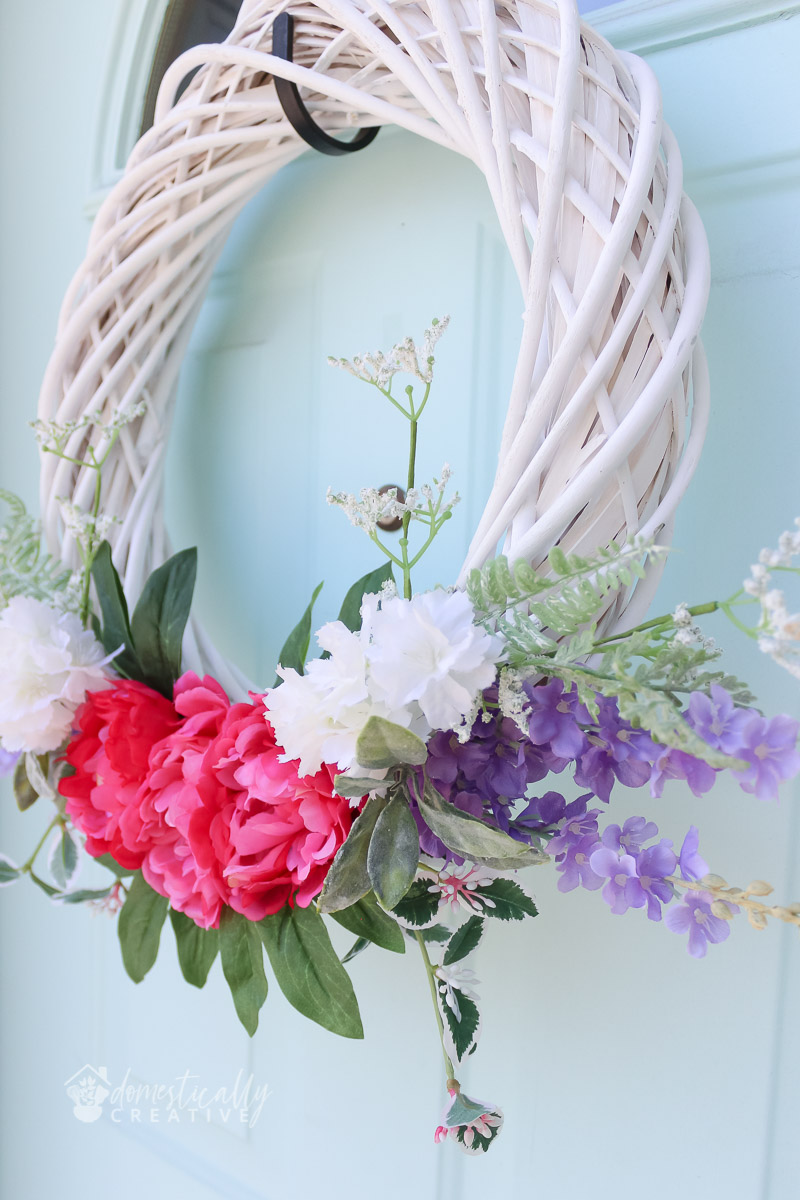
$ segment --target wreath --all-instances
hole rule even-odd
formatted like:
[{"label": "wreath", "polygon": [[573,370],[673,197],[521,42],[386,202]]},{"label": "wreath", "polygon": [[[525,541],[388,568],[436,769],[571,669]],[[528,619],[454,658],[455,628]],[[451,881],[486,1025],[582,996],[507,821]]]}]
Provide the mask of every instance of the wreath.
[{"label": "wreath", "polygon": [[[633,55],[617,54],[579,19],[574,0],[322,3],[298,8],[287,28],[284,5],[247,0],[226,43],[187,52],[165,75],[154,121],[96,219],[86,259],[67,294],[34,428],[42,451],[42,547],[39,531],[15,497],[0,542],[0,740],[22,810],[44,795],[56,804],[52,822],[25,864],[0,860],[2,882],[28,878],[58,903],[95,903],[118,913],[123,965],[137,983],[153,965],[168,915],[185,980],[202,987],[218,953],[240,1020],[252,1036],[268,991],[263,956],[288,1000],[304,1015],[346,1038],[364,1036],[346,963],[369,947],[421,953],[440,1036],[448,1098],[436,1134],[475,1154],[487,1150],[503,1126],[499,1107],[461,1092],[458,1067],[475,1048],[481,1025],[474,974],[465,964],[491,921],[534,919],[538,912],[516,872],[552,863],[562,890],[596,889],[616,916],[635,909],[685,936],[695,958],[726,937],[738,913],[759,929],[771,917],[800,925],[800,905],[769,905],[764,881],[733,888],[703,862],[694,825],[678,848],[644,815],[609,825],[602,813],[617,782],[659,795],[671,778],[704,795],[723,770],[763,801],[800,770],[797,720],[762,716],[744,684],[719,669],[719,652],[694,621],[721,610],[780,664],[800,675],[800,624],[771,580],[771,570],[796,571],[800,533],[787,531],[736,594],[645,620],[664,560],[675,508],[693,471],[705,431],[708,385],[698,334],[710,279],[705,234],[681,187],[680,159],[650,69]],[[161,508],[164,453],[178,369],[218,253],[237,212],[266,179],[319,134],[335,151],[341,130],[395,123],[471,158],[485,176],[525,299],[521,343],[493,488],[455,585],[415,594],[412,573],[445,530],[454,504],[448,465],[432,482],[416,479],[416,451],[434,389],[435,350],[447,318],[386,351],[330,361],[380,393],[389,420],[406,423],[409,441],[406,488],[327,496],[374,543],[377,566],[344,596],[339,618],[312,633],[315,595],[284,643],[273,686],[256,685],[219,654],[191,614],[197,551],[169,555]],[[108,888],[81,891],[72,886],[81,848],[112,872]],[[353,933],[356,942],[341,962],[331,945],[326,916]],[[580,794],[570,801],[555,776],[572,777]],[[401,529],[394,549],[382,533],[388,521]],[[49,838],[49,883],[37,864]],[[178,85],[201,66],[178,101]]]}]

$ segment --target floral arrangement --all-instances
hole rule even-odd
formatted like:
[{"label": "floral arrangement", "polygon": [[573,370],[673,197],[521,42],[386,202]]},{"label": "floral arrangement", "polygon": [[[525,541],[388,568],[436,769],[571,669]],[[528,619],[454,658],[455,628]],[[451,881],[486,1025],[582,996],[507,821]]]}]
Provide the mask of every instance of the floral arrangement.
[{"label": "floral arrangement", "polygon": [[[624,631],[602,634],[596,618],[614,592],[629,590],[663,548],[640,539],[581,557],[552,548],[545,572],[500,556],[471,573],[466,588],[413,593],[412,572],[447,522],[458,495],[448,496],[449,467],[430,485],[416,485],[417,430],[431,394],[435,345],[448,323],[434,320],[419,347],[409,338],[387,353],[333,361],[376,389],[409,423],[407,490],[327,495],[373,543],[385,562],[350,588],[337,619],[315,632],[320,655],[309,658],[315,594],[281,651],[275,685],[234,703],[215,679],[182,670],[182,640],[195,586],[196,551],[183,551],[153,572],[131,613],[107,541],[114,519],[101,511],[103,467],[122,427],[142,409],[62,425],[35,422],[40,447],[96,475],[92,511],[62,505],[64,526],[81,548],[82,570],[70,574],[42,550],[35,526],[16,497],[0,492],[11,513],[0,535],[0,767],[13,775],[20,810],[46,796],[56,813],[25,864],[0,859],[0,883],[29,879],[59,904],[89,903],[117,913],[123,963],[132,980],[140,982],[156,960],[162,928],[169,914],[183,976],[201,988],[218,953],[242,1025],[254,1035],[267,991],[263,951],[281,991],[302,1014],[344,1037],[363,1037],[358,1005],[345,965],[371,945],[398,954],[415,945],[425,967],[441,1042],[448,1099],[434,1139],[450,1138],[468,1153],[486,1152],[502,1128],[502,1110],[461,1092],[457,1067],[475,1048],[481,1025],[475,975],[465,964],[491,921],[535,919],[538,910],[516,875],[528,866],[552,864],[560,891],[596,890],[615,916],[636,908],[686,939],[694,958],[725,939],[739,914],[758,930],[772,918],[800,926],[800,904],[769,905],[770,885],[759,880],[737,888],[708,870],[694,825],[677,848],[645,814],[609,824],[603,813],[616,782],[659,798],[667,780],[680,780],[698,797],[709,791],[723,770],[760,801],[775,800],[780,783],[800,773],[797,720],[761,714],[745,686],[718,668],[719,651],[694,620],[720,610],[780,664],[800,678],[800,616],[790,614],[771,572],[799,572],[800,531],[785,533],[731,599],[687,606]],[[107,888],[80,891],[73,886],[82,848],[111,872]],[[356,942],[341,961],[331,945],[325,916],[352,932]],[[399,518],[401,535],[392,550],[378,522]],[[580,794],[568,801],[558,777],[571,778]],[[47,880],[37,864],[49,841]],[[413,380],[398,392],[396,377]]]}]

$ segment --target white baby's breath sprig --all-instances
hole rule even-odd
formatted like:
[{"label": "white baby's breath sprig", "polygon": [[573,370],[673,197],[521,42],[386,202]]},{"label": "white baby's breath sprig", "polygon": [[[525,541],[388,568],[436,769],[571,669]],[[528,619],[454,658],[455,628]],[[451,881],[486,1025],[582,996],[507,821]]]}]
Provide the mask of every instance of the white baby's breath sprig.
[{"label": "white baby's breath sprig", "polygon": [[37,442],[42,449],[57,455],[63,454],[65,446],[73,435],[80,430],[91,427],[102,435],[111,436],[118,434],[120,430],[143,415],[147,404],[143,401],[125,408],[115,410],[109,419],[104,419],[103,406],[84,412],[79,418],[62,422],[39,419],[29,422]]},{"label": "white baby's breath sprig", "polygon": [[57,497],[58,504],[65,530],[73,537],[83,553],[84,559],[93,554],[99,543],[106,539],[112,527],[120,522],[119,517],[103,514],[96,516],[82,509],[66,497]]},{"label": "white baby's breath sprig", "polygon": [[531,711],[531,707],[523,688],[524,677],[522,673],[506,668],[500,671],[498,682],[498,702],[502,715],[513,721],[523,736],[527,736],[529,731],[528,726]]},{"label": "white baby's breath sprig", "polygon": [[351,360],[328,356],[328,363],[344,370],[365,382],[374,384],[383,390],[389,387],[394,375],[402,373],[410,375],[427,384],[433,379],[434,349],[449,323],[449,315],[433,320],[428,328],[424,331],[422,345],[418,347],[410,335],[395,345],[388,352],[376,351],[354,356]]},{"label": "white baby's breath sprig", "polygon": [[759,648],[795,677],[800,679],[800,613],[790,613],[783,590],[772,587],[772,572],[776,570],[800,575],[800,567],[793,565],[793,560],[800,555],[800,518],[796,518],[794,530],[785,531],[779,536],[777,549],[765,548],[761,550],[758,562],[752,565],[750,577],[743,583],[743,590],[759,602],[761,611],[755,634]]}]

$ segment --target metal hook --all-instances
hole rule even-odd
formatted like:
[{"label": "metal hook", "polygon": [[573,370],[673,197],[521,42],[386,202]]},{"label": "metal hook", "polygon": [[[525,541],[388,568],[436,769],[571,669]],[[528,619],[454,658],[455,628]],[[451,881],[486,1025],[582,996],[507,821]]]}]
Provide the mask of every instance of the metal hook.
[{"label": "metal hook", "polygon": [[[328,155],[343,155],[362,149],[374,140],[379,130],[379,126],[363,129],[351,141],[341,141],[331,136],[316,124],[302,101],[297,86],[290,81],[275,75],[274,80],[278,99],[289,122],[302,139],[315,150]],[[288,62],[293,62],[293,45],[294,19],[288,12],[282,12],[276,17],[272,27],[273,37],[272,51],[274,56],[279,57]]]}]

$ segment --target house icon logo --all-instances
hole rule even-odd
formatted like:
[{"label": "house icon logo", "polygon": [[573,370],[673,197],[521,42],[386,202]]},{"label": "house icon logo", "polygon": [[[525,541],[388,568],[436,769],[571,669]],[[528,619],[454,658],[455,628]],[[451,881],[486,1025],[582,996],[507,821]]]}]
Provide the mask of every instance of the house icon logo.
[{"label": "house icon logo", "polygon": [[101,1115],[103,1103],[110,1093],[110,1086],[106,1067],[95,1068],[87,1063],[65,1083],[67,1095],[73,1104],[73,1111],[76,1118],[85,1123],[95,1122]]}]

